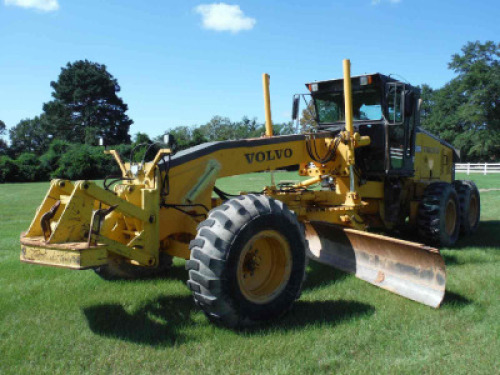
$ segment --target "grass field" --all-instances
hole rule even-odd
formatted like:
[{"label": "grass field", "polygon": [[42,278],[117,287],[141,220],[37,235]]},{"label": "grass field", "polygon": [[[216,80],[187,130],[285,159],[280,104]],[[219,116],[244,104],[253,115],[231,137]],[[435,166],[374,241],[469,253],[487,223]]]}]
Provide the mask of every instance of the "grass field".
[{"label": "grass field", "polygon": [[[26,229],[47,188],[47,183],[0,185],[0,374],[79,373],[120,374],[191,374],[196,373],[271,374],[387,374],[489,374],[500,373],[500,191],[482,192],[482,221],[478,235],[459,242],[456,248],[442,250],[447,266],[447,295],[441,308],[437,310],[412,302],[372,286],[339,271],[311,262],[303,295],[288,315],[275,324],[245,332],[235,332],[213,326],[195,307],[185,283],[187,277],[182,261],[177,260],[169,279],[127,282],[123,281],[103,281],[91,271],[74,271],[23,264],[19,263],[19,233]],[[254,174],[246,176],[226,178],[218,186],[233,193],[242,186],[248,191],[261,189],[269,180],[269,174]],[[500,176],[477,176],[471,176],[481,188],[500,188]],[[295,174],[277,172],[276,179],[296,179]]]}]

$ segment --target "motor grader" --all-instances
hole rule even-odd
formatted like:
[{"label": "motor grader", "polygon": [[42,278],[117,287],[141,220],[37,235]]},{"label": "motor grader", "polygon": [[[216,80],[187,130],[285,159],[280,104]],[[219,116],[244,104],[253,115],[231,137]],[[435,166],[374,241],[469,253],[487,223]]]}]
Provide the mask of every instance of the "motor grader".
[{"label": "motor grader", "polygon": [[[173,256],[185,259],[189,277],[187,282],[196,303],[211,321],[230,327],[241,327],[279,317],[287,311],[300,294],[309,258],[351,273],[372,284],[429,306],[438,307],[444,298],[446,277],[444,260],[435,246],[453,246],[460,233],[470,234],[478,228],[481,198],[473,182],[454,180],[454,165],[458,155],[453,147],[419,127],[419,89],[381,74],[350,77],[350,61],[344,60],[344,79],[307,83],[309,106],[315,120],[315,127],[301,134],[274,136],[271,118],[268,75],[263,75],[267,133],[259,138],[205,143],[173,154],[170,148],[162,148],[151,162],[123,162],[117,151],[110,151],[122,171],[113,189],[107,183],[103,189],[91,181],[53,180],[27,232],[21,234],[21,261],[29,263],[75,269],[93,269],[104,278],[133,278],[168,272]],[[298,174],[307,178],[295,183],[273,181],[259,192],[242,191],[235,197],[216,187],[218,178],[283,168],[298,165]],[[379,234],[384,231],[395,233],[403,227],[415,228],[425,245]],[[293,103],[293,118],[297,119],[302,95],[295,95]]]}]

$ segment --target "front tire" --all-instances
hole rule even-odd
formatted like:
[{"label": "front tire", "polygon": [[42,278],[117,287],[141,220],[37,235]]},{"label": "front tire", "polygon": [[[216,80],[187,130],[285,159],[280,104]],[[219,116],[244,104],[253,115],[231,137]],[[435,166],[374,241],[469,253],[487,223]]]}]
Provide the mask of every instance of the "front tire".
[{"label": "front tire", "polygon": [[205,313],[210,320],[224,326],[240,328],[280,317],[287,312],[300,294],[306,268],[305,241],[303,230],[295,215],[281,202],[262,195],[249,195],[233,198],[211,211],[207,219],[199,225],[197,237],[190,243],[191,255],[190,259],[186,264],[189,274],[188,286],[192,290],[195,302]]}]

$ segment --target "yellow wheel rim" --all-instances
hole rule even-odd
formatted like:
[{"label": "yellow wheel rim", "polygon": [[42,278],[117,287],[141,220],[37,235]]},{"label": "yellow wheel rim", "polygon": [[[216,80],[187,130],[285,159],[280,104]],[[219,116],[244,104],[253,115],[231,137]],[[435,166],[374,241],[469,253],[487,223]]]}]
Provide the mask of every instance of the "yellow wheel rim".
[{"label": "yellow wheel rim", "polygon": [[475,226],[478,219],[478,203],[476,195],[472,195],[470,201],[469,213],[469,217],[468,218],[470,227],[472,228]]},{"label": "yellow wheel rim", "polygon": [[450,199],[447,204],[446,208],[445,219],[445,228],[446,232],[449,236],[453,236],[454,232],[455,232],[456,222],[457,213],[456,206],[454,201]]},{"label": "yellow wheel rim", "polygon": [[258,233],[252,237],[245,246],[241,254],[238,262],[237,277],[240,290],[247,300],[257,304],[263,304],[272,300],[281,293],[286,286],[290,277],[292,262],[290,246],[285,237],[278,232],[273,230],[266,230]]}]

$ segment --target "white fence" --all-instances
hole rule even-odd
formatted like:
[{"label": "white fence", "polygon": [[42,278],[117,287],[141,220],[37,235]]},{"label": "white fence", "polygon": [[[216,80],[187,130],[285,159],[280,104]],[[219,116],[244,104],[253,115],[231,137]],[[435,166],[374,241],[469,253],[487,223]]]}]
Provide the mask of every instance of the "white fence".
[{"label": "white fence", "polygon": [[481,173],[485,175],[493,173],[500,173],[500,163],[455,163],[455,171],[458,172],[465,173],[468,175],[472,173]]}]

